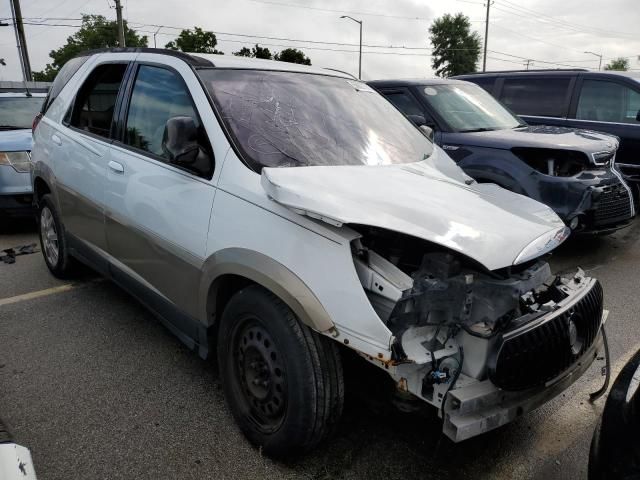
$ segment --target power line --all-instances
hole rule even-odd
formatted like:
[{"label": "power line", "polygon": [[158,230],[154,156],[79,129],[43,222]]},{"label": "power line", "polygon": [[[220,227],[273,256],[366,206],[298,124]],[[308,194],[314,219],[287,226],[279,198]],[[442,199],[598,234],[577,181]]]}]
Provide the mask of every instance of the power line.
[{"label": "power line", "polygon": [[305,9],[309,10],[320,11],[335,13],[342,13],[369,16],[373,16],[398,19],[415,20],[431,20],[424,17],[416,17],[393,15],[379,13],[344,10],[333,9],[293,4],[289,3],[265,0],[248,0],[257,3]]},{"label": "power line", "polygon": [[630,38],[636,38],[632,34],[613,32],[593,27],[582,26],[561,20],[511,3],[506,0],[500,0],[504,2],[495,7],[502,12],[517,16],[528,20],[541,22],[556,27],[564,28],[565,30],[569,30],[575,33],[584,33],[592,35],[597,34],[629,39]]}]

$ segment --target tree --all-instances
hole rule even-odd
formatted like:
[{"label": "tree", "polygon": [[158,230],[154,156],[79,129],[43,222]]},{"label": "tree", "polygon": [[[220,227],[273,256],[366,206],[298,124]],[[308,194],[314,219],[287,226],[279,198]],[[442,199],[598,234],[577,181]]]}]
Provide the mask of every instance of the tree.
[{"label": "tree", "polygon": [[624,57],[620,57],[612,60],[609,64],[605,65],[604,70],[626,71],[629,69],[629,59]]},{"label": "tree", "polygon": [[480,57],[481,41],[479,34],[471,31],[471,26],[469,18],[461,13],[454,15],[446,14],[440,18],[435,20],[429,29],[430,39],[432,46],[432,67],[438,76],[445,77],[461,74],[475,72]]},{"label": "tree", "polygon": [[199,27],[194,27],[194,30],[182,30],[178,37],[173,41],[166,44],[165,48],[173,50],[178,50],[191,53],[225,54],[221,51],[216,50],[217,39],[214,33],[205,31]]},{"label": "tree", "polygon": [[274,54],[274,60],[292,63],[302,64],[307,65],[311,65],[310,59],[300,50],[293,48],[287,48],[278,53]]},{"label": "tree", "polygon": [[233,55],[238,56],[266,59],[273,59],[273,56],[268,48],[261,47],[257,43],[251,50],[247,47],[243,47],[238,51],[233,53]]},{"label": "tree", "polygon": [[[33,72],[34,80],[43,81],[52,81],[60,69],[67,61],[83,51],[93,49],[114,47],[118,46],[117,21],[108,21],[103,15],[82,15],[82,24],[79,30],[67,38],[67,43],[57,50],[53,50],[48,54],[53,61],[45,66],[44,71]],[[126,46],[135,47],[147,46],[147,37],[139,35],[124,22],[125,38]]]}]

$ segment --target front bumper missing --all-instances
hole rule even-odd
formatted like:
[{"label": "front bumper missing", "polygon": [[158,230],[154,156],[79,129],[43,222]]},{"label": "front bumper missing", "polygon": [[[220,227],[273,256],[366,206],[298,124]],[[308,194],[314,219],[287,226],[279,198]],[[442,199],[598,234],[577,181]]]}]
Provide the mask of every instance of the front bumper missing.
[{"label": "front bumper missing", "polygon": [[[602,329],[592,345],[568,370],[549,382],[542,388],[518,392],[511,392],[500,389],[488,380],[473,384],[450,391],[445,403],[444,414],[443,433],[455,442],[459,442],[471,438],[509,423],[524,414],[532,411],[544,404],[565,390],[579,378],[591,365],[603,347]],[[608,312],[604,310],[601,329],[603,328]]]}]

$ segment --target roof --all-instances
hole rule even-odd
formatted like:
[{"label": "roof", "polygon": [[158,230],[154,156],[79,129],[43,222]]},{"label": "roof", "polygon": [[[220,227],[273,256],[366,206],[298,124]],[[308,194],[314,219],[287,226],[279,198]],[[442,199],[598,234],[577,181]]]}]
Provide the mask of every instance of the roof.
[{"label": "roof", "polygon": [[42,98],[46,97],[47,93],[40,91],[30,91],[28,96],[25,90],[20,92],[16,91],[2,91],[0,88],[0,98],[11,98],[9,97],[18,98],[16,97],[25,98],[33,97],[38,98]]},{"label": "roof", "polygon": [[109,48],[85,51],[77,56],[84,56],[102,53],[130,53],[134,52],[148,53],[162,55],[168,55],[180,58],[191,65],[197,68],[217,67],[222,68],[251,69],[285,71],[320,74],[353,79],[356,78],[347,73],[332,69],[264,59],[259,59],[229,55],[224,55],[193,53],[187,53],[166,49],[162,49],[142,47],[133,47],[129,48]]},{"label": "roof", "polygon": [[598,71],[579,69],[555,69],[551,70],[527,70],[498,71],[481,73],[482,72],[460,75],[454,77],[459,79],[484,77],[503,76],[507,75],[512,76],[543,76],[556,75],[579,74],[586,77],[597,76],[622,76],[636,79],[640,78],[640,71],[633,71],[635,72],[607,70]]},{"label": "roof", "polygon": [[272,60],[244,57],[229,55],[203,54],[189,54],[202,58],[211,62],[213,67],[224,68],[251,69],[270,70],[286,71],[327,75],[335,76],[353,79],[354,77],[346,73],[335,70],[319,67]]},{"label": "roof", "polygon": [[368,81],[367,83],[375,88],[389,88],[398,87],[421,86],[431,85],[454,84],[462,84],[467,83],[460,80],[444,78],[434,78],[426,79],[419,78],[415,79],[391,79]]},{"label": "roof", "polygon": [[19,81],[0,81],[0,93],[5,92],[26,92],[26,87],[33,93],[38,92],[46,93],[51,86],[51,82],[41,82],[31,81],[27,82]]}]

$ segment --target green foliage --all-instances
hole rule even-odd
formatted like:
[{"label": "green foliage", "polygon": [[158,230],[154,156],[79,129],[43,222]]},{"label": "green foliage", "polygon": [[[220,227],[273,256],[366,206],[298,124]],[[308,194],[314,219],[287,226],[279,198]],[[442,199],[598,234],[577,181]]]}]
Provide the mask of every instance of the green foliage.
[{"label": "green foliage", "polygon": [[241,56],[254,58],[269,59],[273,59],[273,56],[268,48],[261,47],[257,43],[251,50],[247,47],[243,47],[238,51],[232,54],[236,56]]},{"label": "green foliage", "polygon": [[446,14],[440,18],[435,20],[429,29],[430,39],[432,46],[432,67],[438,76],[447,77],[476,71],[481,49],[481,40],[478,32],[472,32],[469,18],[461,13],[454,15]]},{"label": "green foliage", "polygon": [[606,70],[623,71],[627,71],[629,68],[629,58],[620,57],[612,60],[609,64],[605,65],[604,69]]},{"label": "green foliage", "polygon": [[194,30],[182,30],[178,37],[173,41],[166,44],[165,48],[173,50],[178,50],[191,53],[224,54],[223,52],[216,50],[217,40],[214,33],[205,31],[199,27],[194,27]]},{"label": "green foliage", "polygon": [[300,50],[293,48],[287,48],[278,53],[274,54],[274,60],[292,63],[302,64],[307,65],[311,65],[311,60]]},{"label": "green foliage", "polygon": [[[82,15],[82,24],[79,30],[67,38],[67,43],[57,50],[53,50],[48,54],[53,61],[41,71],[33,73],[34,80],[43,81],[52,81],[59,70],[67,61],[83,51],[94,49],[114,47],[118,46],[117,21],[108,21],[103,15]],[[147,37],[138,35],[134,30],[128,28],[126,21],[124,24],[125,36],[126,47],[142,47],[147,46]]]}]

